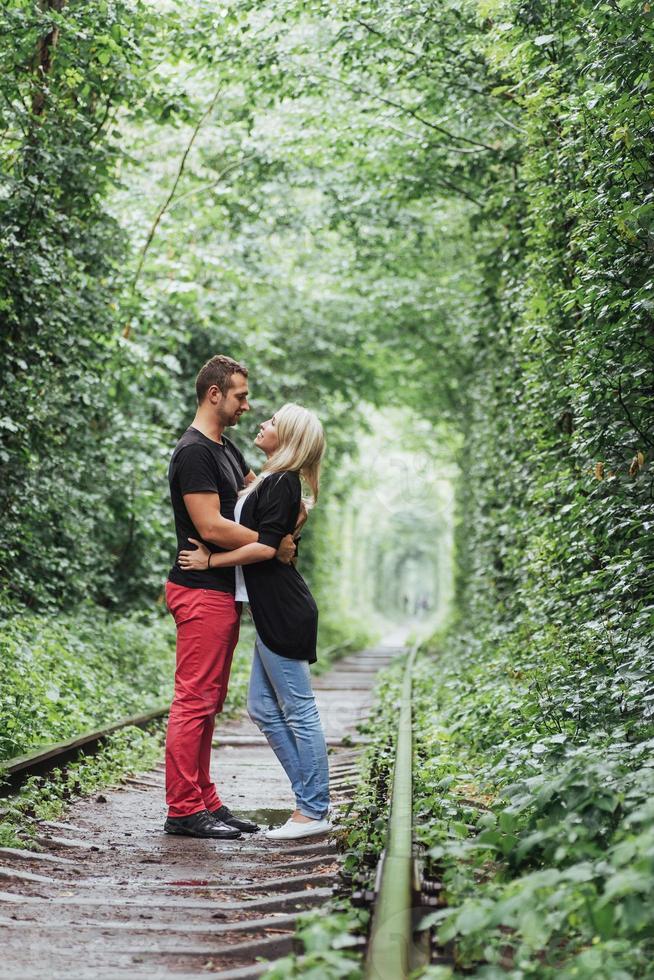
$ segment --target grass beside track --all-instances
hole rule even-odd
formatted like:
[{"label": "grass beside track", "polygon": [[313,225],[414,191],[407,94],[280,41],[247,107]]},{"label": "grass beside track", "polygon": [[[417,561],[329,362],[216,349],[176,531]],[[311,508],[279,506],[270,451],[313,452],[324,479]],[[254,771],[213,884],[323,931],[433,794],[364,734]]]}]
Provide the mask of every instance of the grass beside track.
[{"label": "grass beside track", "polygon": [[56,743],[149,709],[170,698],[174,657],[174,627],[169,617],[159,613],[118,617],[90,605],[67,615],[25,615],[3,622],[0,634],[0,761],[36,750],[40,746]]},{"label": "grass beside track", "polygon": [[119,783],[126,776],[152,768],[161,758],[165,736],[165,722],[158,719],[145,730],[131,726],[111,734],[94,755],[81,754],[77,760],[61,769],[55,769],[46,777],[30,777],[17,794],[0,801],[0,846],[39,849],[33,837],[38,833],[36,821],[57,819],[75,799]]},{"label": "grass beside track", "polygon": [[[625,715],[623,725],[602,725],[603,713],[556,714],[556,686],[553,672],[548,702],[527,663],[528,645],[510,643],[499,634],[488,644],[485,657],[464,636],[453,635],[421,653],[414,670],[414,834],[425,847],[427,876],[443,881],[443,905],[425,918],[453,959],[453,967],[427,967],[411,976],[442,980],[474,976],[488,980],[635,980],[654,977],[654,770],[651,763],[652,739],[642,717]],[[377,689],[377,704],[366,729],[373,742],[366,750],[354,805],[344,824],[345,870],[352,891],[371,889],[386,827],[401,671],[399,664],[385,672]],[[303,917],[299,934],[306,953],[284,960],[266,974],[266,980],[301,978],[361,980],[362,956],[351,947],[366,932],[368,913],[339,897],[326,908]],[[595,684],[595,701],[602,698]]]},{"label": "grass beside track", "polygon": [[[441,942],[452,949],[457,967],[450,973],[430,971],[423,976],[475,976],[490,980],[636,980],[654,976],[654,860],[652,740],[642,716],[625,714],[623,725],[611,723],[596,672],[570,692],[568,673],[581,665],[570,663],[561,674],[535,667],[529,644],[498,631],[482,649],[457,633],[418,660],[414,673],[416,837],[428,848],[432,874],[443,881],[445,906],[430,915]],[[584,708],[574,712],[567,710],[574,695]]]}]

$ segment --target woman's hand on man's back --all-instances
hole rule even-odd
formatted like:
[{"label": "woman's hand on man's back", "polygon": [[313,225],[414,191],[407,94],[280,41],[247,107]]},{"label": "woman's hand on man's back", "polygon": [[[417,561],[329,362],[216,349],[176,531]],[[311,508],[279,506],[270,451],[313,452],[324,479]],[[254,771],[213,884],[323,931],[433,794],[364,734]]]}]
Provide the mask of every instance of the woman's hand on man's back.
[{"label": "woman's hand on man's back", "polygon": [[284,564],[290,564],[294,558],[297,550],[295,541],[292,534],[288,534],[281,541],[275,557]]}]

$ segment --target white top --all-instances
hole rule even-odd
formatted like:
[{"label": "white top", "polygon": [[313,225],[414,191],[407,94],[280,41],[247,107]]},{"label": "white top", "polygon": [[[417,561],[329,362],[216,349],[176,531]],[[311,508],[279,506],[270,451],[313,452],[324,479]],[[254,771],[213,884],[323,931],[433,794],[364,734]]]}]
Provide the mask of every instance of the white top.
[{"label": "white top", "polygon": [[[235,601],[248,602],[249,600],[244,577],[242,566],[236,564],[235,569]],[[236,523],[240,523],[240,515],[247,495],[244,494],[238,498],[235,506],[234,519]]]}]

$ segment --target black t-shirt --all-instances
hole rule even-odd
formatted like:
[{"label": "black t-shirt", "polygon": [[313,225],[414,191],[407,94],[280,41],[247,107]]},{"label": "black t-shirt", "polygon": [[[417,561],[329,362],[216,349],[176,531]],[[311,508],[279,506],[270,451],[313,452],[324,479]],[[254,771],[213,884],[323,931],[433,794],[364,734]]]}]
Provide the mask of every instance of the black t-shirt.
[{"label": "black t-shirt", "polygon": [[[286,565],[274,559],[243,566],[243,572],[251,609],[256,628],[263,641],[273,652],[288,658],[316,662],[316,651],[318,615],[317,606],[305,581],[293,565]],[[294,530],[301,501],[301,486],[298,474],[293,472],[268,475],[245,499],[240,517],[240,523],[259,532],[259,542],[277,549],[283,537]]]},{"label": "black t-shirt", "polygon": [[[201,538],[191,520],[183,500],[184,493],[217,493],[220,498],[220,510],[223,517],[233,521],[238,491],[244,487],[244,477],[250,469],[238,448],[224,435],[222,444],[210,439],[191,425],[186,431],[177,444],[171,458],[168,475],[177,536],[177,556],[182,549],[194,549],[188,537]],[[170,582],[191,588],[200,588],[235,593],[234,568],[221,568],[202,571],[184,570],[175,562],[168,575]],[[218,552],[226,550],[210,543],[204,542],[211,552]]]}]

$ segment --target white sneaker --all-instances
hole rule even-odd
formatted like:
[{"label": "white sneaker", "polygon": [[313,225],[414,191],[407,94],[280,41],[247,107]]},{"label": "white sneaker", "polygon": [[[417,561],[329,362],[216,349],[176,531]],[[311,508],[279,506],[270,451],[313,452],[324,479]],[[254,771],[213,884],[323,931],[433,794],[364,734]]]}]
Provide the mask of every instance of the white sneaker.
[{"label": "white sneaker", "polygon": [[285,824],[280,827],[267,831],[265,836],[269,839],[280,840],[290,840],[313,836],[326,833],[332,830],[332,824],[329,819],[312,820],[309,822],[300,822],[289,818]]}]

